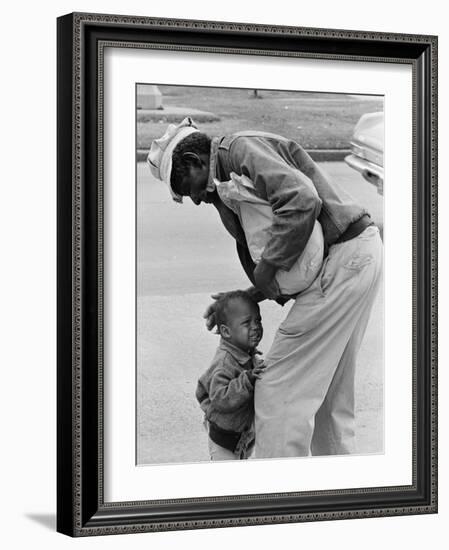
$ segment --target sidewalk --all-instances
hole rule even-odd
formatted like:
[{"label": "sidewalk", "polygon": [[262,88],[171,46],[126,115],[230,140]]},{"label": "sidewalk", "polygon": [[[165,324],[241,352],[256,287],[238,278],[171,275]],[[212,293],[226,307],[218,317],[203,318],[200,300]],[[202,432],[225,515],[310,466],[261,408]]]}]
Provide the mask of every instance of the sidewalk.
[{"label": "sidewalk", "polygon": [[[350,154],[350,149],[308,149],[307,152],[312,158],[315,162],[336,162],[343,161],[346,156]],[[136,152],[136,162],[146,162],[149,150],[138,149]]]},{"label": "sidewalk", "polygon": [[[194,396],[198,376],[209,364],[218,342],[217,336],[206,331],[202,315],[214,292],[247,287],[249,283],[239,263],[235,250],[235,244],[218,221],[216,210],[205,205],[198,207],[187,199],[182,206],[171,201],[165,185],[151,177],[148,167],[140,163],[137,168],[138,194],[138,215],[137,236],[139,245],[137,258],[138,274],[137,328],[138,332],[137,362],[138,464],[208,461],[206,436],[202,424],[202,414]],[[383,451],[383,296],[378,295],[359,357],[357,377],[357,433],[359,452],[363,454]],[[373,187],[342,162],[321,165],[335,181],[363,205],[369,208],[377,224],[383,223],[383,200]],[[261,304],[265,331],[259,348],[266,353],[277,327],[290,306],[282,307],[267,301]]]}]

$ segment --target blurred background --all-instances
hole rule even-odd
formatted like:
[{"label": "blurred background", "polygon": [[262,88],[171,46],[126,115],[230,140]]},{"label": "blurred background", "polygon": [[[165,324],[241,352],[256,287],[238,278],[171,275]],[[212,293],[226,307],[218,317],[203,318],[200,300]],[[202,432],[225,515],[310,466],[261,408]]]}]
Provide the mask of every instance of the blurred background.
[{"label": "blurred background", "polygon": [[161,135],[161,126],[179,122],[186,116],[191,116],[209,136],[225,135],[239,131],[253,129],[268,131],[289,137],[297,141],[316,158],[319,151],[338,151],[342,154],[349,150],[351,138],[356,124],[362,114],[383,110],[383,97],[371,96],[266,90],[224,89],[205,87],[166,86],[137,85],[137,146],[140,161],[144,159],[153,139]]}]

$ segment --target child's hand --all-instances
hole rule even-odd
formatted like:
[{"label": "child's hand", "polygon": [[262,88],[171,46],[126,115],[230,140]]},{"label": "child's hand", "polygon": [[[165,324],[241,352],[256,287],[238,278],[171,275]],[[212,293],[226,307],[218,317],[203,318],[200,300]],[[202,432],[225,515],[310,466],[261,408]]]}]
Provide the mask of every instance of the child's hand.
[{"label": "child's hand", "polygon": [[250,378],[253,383],[258,379],[260,379],[266,369],[266,365],[262,363],[252,369],[249,373]]},{"label": "child's hand", "polygon": [[264,361],[262,357],[261,358],[262,352],[257,349],[255,349],[252,356],[252,370],[253,370],[258,367],[263,367],[264,363]]}]

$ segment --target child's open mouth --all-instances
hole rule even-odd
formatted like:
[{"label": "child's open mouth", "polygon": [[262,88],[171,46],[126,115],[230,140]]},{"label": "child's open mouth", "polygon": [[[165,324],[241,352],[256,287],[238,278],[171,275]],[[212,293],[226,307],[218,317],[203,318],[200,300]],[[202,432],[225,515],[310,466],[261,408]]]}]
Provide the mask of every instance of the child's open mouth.
[{"label": "child's open mouth", "polygon": [[261,338],[261,334],[259,333],[255,334],[250,335],[249,339],[251,343],[251,344],[256,345],[260,342]]}]

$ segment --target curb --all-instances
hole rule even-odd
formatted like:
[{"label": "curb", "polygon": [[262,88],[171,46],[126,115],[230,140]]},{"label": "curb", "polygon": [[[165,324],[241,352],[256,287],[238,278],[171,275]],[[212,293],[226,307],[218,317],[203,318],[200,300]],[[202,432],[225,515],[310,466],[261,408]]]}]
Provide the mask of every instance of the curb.
[{"label": "curb", "polygon": [[[306,151],[312,158],[315,162],[336,162],[343,161],[346,156],[350,154],[351,151],[348,149],[312,149]],[[145,162],[148,155],[149,150],[138,149],[136,152],[136,162]]]},{"label": "curb", "polygon": [[221,120],[220,117],[211,112],[197,109],[188,109],[181,107],[171,106],[173,107],[165,107],[162,109],[137,109],[137,122],[144,123],[148,122],[157,123],[180,123],[184,118],[189,117],[193,118],[195,122],[205,123],[210,122],[217,122]]}]

